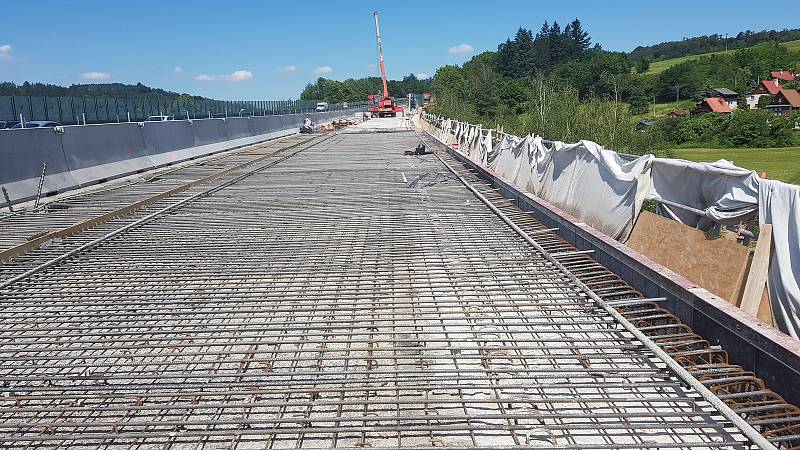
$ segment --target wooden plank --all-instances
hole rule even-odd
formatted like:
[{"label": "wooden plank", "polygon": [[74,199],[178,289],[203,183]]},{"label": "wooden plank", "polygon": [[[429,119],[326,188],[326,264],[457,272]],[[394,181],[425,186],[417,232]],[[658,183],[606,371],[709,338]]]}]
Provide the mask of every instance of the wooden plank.
[{"label": "wooden plank", "polygon": [[646,211],[642,211],[626,245],[631,248],[735,305],[744,286],[747,275],[747,266],[751,250],[731,239],[715,237],[711,237],[702,231]]},{"label": "wooden plank", "polygon": [[767,324],[774,326],[772,311],[769,299],[768,287],[769,283],[768,282],[763,292],[757,316],[758,319]]},{"label": "wooden plank", "polygon": [[763,224],[760,228],[760,233],[752,263],[750,269],[741,304],[741,309],[751,315],[755,316],[758,314],[763,296],[764,289],[766,285],[771,251],[772,239],[772,228],[771,224]]}]

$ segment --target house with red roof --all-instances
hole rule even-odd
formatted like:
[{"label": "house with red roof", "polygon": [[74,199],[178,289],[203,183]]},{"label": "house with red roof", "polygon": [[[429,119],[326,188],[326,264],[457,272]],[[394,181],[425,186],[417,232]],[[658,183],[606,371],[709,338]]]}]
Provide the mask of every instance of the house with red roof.
[{"label": "house with red roof", "polygon": [[778,79],[773,79],[771,80],[762,80],[746,97],[746,102],[750,109],[756,109],[759,101],[765,95],[774,96],[782,89]]},{"label": "house with red roof", "polygon": [[773,71],[771,72],[771,76],[773,79],[787,81],[794,81],[797,77],[789,71],[780,70],[778,71]]},{"label": "house with red roof", "polygon": [[800,94],[797,90],[789,89],[783,89],[774,97],[767,107],[777,115],[788,115],[795,111],[800,110]]},{"label": "house with red roof", "polygon": [[732,111],[728,102],[722,97],[710,97],[708,98],[704,98],[691,112],[692,115],[696,115],[711,112],[722,114],[730,114]]}]

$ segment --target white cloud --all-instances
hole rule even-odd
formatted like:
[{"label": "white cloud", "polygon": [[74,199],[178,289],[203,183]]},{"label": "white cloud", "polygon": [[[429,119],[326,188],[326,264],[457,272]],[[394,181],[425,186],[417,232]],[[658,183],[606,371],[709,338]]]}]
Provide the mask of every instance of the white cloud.
[{"label": "white cloud", "polygon": [[0,61],[9,61],[13,60],[13,56],[10,53],[13,47],[9,44],[3,44],[5,45],[0,45]]},{"label": "white cloud", "polygon": [[474,52],[474,47],[468,44],[459,44],[448,49],[448,52],[452,54],[463,54],[470,53]]},{"label": "white cloud", "polygon": [[286,65],[288,66],[284,66],[276,68],[275,71],[280,73],[289,74],[295,73],[297,70],[297,66],[295,65]]},{"label": "white cloud", "polygon": [[370,69],[375,69],[377,68],[377,64],[375,63],[371,63],[366,66]]},{"label": "white cloud", "polygon": [[175,74],[180,74],[184,72],[184,69],[180,66],[175,66],[173,70]]},{"label": "white cloud", "polygon": [[100,72],[94,71],[90,71],[92,72],[85,72],[81,74],[81,77],[88,80],[106,80],[111,78],[111,74],[109,73]]},{"label": "white cloud", "polygon": [[322,75],[327,74],[333,72],[334,69],[330,66],[321,66],[323,67],[314,68],[312,72],[316,75]]},{"label": "white cloud", "polygon": [[201,81],[244,81],[249,80],[253,78],[253,72],[246,70],[240,70],[233,71],[233,73],[225,75],[210,75],[202,74],[195,77],[196,80]]},{"label": "white cloud", "polygon": [[419,73],[415,74],[416,78],[420,80],[426,80],[430,78],[429,74],[425,73]]}]

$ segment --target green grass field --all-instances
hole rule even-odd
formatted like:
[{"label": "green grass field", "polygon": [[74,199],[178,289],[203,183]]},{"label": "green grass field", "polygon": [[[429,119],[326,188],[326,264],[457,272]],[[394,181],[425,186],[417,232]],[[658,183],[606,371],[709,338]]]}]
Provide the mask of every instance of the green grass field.
[{"label": "green grass field", "polygon": [[[724,51],[719,52],[715,52],[696,55],[692,55],[669,59],[661,61],[656,61],[652,62],[649,69],[646,73],[651,74],[657,74],[664,71],[670,67],[683,62],[714,54],[724,53]],[[796,51],[800,51],[800,40],[793,41],[788,41],[779,44],[791,50]],[[762,46],[766,44],[758,44]]]},{"label": "green grass field", "polygon": [[655,118],[663,118],[670,112],[676,109],[680,109],[691,110],[696,106],[696,102],[693,100],[682,100],[679,102],[657,103],[654,105],[648,105],[648,111],[644,113],[632,115],[632,118],[637,122],[641,120],[652,120],[655,112]]},{"label": "green grass field", "polygon": [[789,183],[800,184],[800,147],[788,147],[784,148],[764,148],[742,149],[735,148],[723,149],[698,148],[692,149],[674,149],[675,158],[698,162],[712,162],[722,159],[731,161],[738,166],[753,170],[757,172],[766,171],[766,178],[779,180]]}]

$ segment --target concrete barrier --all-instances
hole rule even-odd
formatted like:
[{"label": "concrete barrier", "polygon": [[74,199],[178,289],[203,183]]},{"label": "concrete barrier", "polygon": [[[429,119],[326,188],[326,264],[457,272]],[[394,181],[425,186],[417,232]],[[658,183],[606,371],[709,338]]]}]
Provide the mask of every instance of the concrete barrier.
[{"label": "concrete barrier", "polygon": [[103,125],[75,126],[64,127],[64,133],[62,137],[62,147],[70,172],[80,186],[101,182],[108,176],[112,177],[147,170],[151,165],[148,155],[149,152],[143,135],[138,124],[134,123],[122,123],[111,127]]},{"label": "concrete barrier", "polygon": [[[158,122],[108,124],[63,127],[63,134],[57,134],[53,128],[9,130],[0,131],[0,186],[5,187],[13,204],[35,199],[43,163],[48,163],[42,192],[45,196],[195,158],[296,133],[305,117],[310,117],[317,124],[339,117],[349,117],[365,108],[350,110],[245,118],[182,120]],[[6,203],[0,195],[0,207]]]},{"label": "concrete barrier", "polygon": [[[43,167],[46,162],[45,178],[42,191],[43,196],[58,191],[63,187],[73,188],[78,185],[70,172],[62,147],[62,135],[58,134],[51,128],[33,129],[4,130],[0,131],[0,185],[5,187],[13,203],[29,200],[35,198]],[[0,204],[5,204],[5,199],[0,195]]]},{"label": "concrete barrier", "polygon": [[251,136],[253,136],[249,124],[250,118],[232,118],[228,117],[230,118],[225,119],[225,127],[227,134],[228,139],[236,139]]},{"label": "concrete barrier", "polygon": [[270,132],[277,131],[283,129],[282,126],[281,116],[268,116],[267,121],[269,129]]},{"label": "concrete barrier", "polygon": [[195,138],[192,132],[192,124],[188,121],[165,121],[163,122],[145,122],[141,127],[145,142],[147,146],[149,155],[156,155],[170,152],[194,146]]},{"label": "concrete barrier", "polygon": [[250,128],[252,135],[257,135],[269,133],[271,131],[269,128],[269,117],[250,117]]},{"label": "concrete barrier", "polygon": [[62,137],[63,150],[70,170],[80,169],[92,166],[147,156],[148,152],[143,136],[137,124],[133,123],[125,123],[110,127],[102,125],[74,126],[65,127]]},{"label": "concrete barrier", "polygon": [[228,139],[225,129],[225,119],[218,119],[192,120],[192,132],[194,136],[194,146],[200,146],[220,142]]}]

